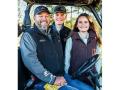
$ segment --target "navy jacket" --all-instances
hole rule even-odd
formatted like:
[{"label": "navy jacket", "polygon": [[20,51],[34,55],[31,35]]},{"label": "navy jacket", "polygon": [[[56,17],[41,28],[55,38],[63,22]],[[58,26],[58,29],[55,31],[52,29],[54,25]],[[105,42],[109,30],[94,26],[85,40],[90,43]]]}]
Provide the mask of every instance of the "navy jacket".
[{"label": "navy jacket", "polygon": [[[58,33],[58,34],[60,37],[62,45],[63,51],[63,55],[65,51],[65,49],[66,41],[71,31],[71,29],[67,28],[69,27],[64,26],[64,23],[61,29]],[[51,26],[52,29],[56,31],[57,31],[55,24],[54,22]]]}]

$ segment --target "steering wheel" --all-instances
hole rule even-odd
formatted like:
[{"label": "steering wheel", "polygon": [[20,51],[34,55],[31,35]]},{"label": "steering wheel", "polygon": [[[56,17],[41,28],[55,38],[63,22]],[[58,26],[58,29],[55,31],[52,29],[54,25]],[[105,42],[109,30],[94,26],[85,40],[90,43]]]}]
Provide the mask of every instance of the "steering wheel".
[{"label": "steering wheel", "polygon": [[82,74],[91,70],[98,60],[99,54],[97,54],[95,55],[90,58],[84,63],[82,64],[84,65],[80,66],[78,70],[74,73],[74,77],[80,76]]},{"label": "steering wheel", "polygon": [[95,55],[90,58],[81,66],[79,68],[73,75],[73,78],[76,78],[83,74],[88,72],[91,77],[95,79],[95,83],[98,88],[100,89],[102,87],[99,82],[98,79],[99,78],[101,74],[98,74],[96,71],[95,75],[92,71],[94,67],[94,66],[99,59],[98,60],[99,54],[97,54]]}]

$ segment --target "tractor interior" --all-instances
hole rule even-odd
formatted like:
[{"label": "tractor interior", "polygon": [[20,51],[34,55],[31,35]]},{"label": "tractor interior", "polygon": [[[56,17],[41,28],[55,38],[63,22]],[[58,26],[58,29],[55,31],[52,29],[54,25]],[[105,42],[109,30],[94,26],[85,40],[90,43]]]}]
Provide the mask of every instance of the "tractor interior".
[{"label": "tractor interior", "polygon": [[[27,29],[31,27],[32,25],[33,20],[32,20],[30,15],[32,11],[31,10],[32,6],[33,7],[33,10],[36,5],[44,5],[48,7],[51,12],[52,12],[52,8],[56,5],[63,5],[65,6],[67,10],[68,16],[67,20],[65,21],[65,25],[72,29],[76,18],[80,13],[85,12],[86,12],[93,16],[98,24],[99,28],[102,29],[102,12],[101,14],[102,8],[102,1],[100,0],[25,0],[22,2],[26,3],[26,7],[24,11],[22,13],[24,14],[22,19],[21,17],[18,22],[18,36]],[[18,50],[18,90],[24,90],[25,85],[27,81],[30,77],[29,77],[30,75],[28,74],[30,74],[28,70],[26,68],[22,62],[20,52],[20,50]],[[99,86],[97,90],[101,90],[101,86]],[[90,65],[94,63],[95,65],[95,62],[91,63],[90,64]],[[17,7],[20,8],[22,7]],[[20,20],[21,19],[23,20]]]}]

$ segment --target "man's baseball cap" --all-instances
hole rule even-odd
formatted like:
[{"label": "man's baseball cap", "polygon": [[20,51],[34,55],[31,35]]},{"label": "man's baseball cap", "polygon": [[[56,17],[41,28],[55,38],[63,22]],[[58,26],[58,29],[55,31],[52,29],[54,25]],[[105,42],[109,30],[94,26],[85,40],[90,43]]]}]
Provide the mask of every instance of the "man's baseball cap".
[{"label": "man's baseball cap", "polygon": [[54,9],[54,13],[63,12],[61,13],[66,13],[66,8],[64,6],[60,5],[56,6]]},{"label": "man's baseball cap", "polygon": [[35,8],[34,12],[34,16],[41,13],[42,12],[47,12],[49,15],[50,13],[47,7],[43,6],[39,6]]}]

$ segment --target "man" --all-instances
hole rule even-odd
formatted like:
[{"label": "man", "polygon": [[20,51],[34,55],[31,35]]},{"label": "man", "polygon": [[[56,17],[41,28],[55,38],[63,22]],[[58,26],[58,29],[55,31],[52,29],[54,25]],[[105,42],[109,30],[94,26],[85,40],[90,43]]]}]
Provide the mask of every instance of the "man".
[{"label": "man", "polygon": [[52,27],[53,30],[57,31],[60,36],[61,41],[63,50],[63,55],[65,51],[65,48],[66,40],[70,32],[71,31],[68,27],[64,26],[64,21],[65,21],[67,16],[66,9],[64,6],[59,5],[54,8],[53,17],[54,21],[51,27]]},{"label": "man", "polygon": [[[29,30],[26,31],[21,38],[20,47],[22,57],[23,61],[24,64],[33,75],[39,80],[41,80],[41,83],[45,83],[43,85],[41,84],[36,83],[33,87],[39,90],[44,90],[43,87],[45,84],[46,83],[53,84],[57,85],[61,87],[60,90],[78,90],[70,86],[66,85],[66,81],[64,77],[63,78],[64,72],[64,63],[62,47],[60,40],[59,34],[58,36],[55,31],[50,28],[49,29],[50,19],[50,13],[48,9],[44,6],[39,6],[35,9],[34,14],[34,18],[35,24],[34,22],[34,27]],[[42,85],[42,88],[38,86],[41,85]]]},{"label": "man", "polygon": [[[55,11],[53,13],[53,17],[54,21],[51,27],[52,29],[58,33],[58,37],[59,35],[61,40],[63,50],[64,58],[65,56],[65,47],[67,38],[68,38],[71,31],[68,27],[64,26],[64,22],[66,19],[67,15],[66,8],[64,6],[60,5],[59,5],[55,7],[53,11]],[[92,88],[80,81],[76,80],[73,79],[72,76],[71,76],[67,74],[64,75],[64,76],[66,80],[69,85],[74,87],[78,89],[79,90],[94,90]],[[69,65],[67,63],[69,62],[66,62],[66,65]]]}]

